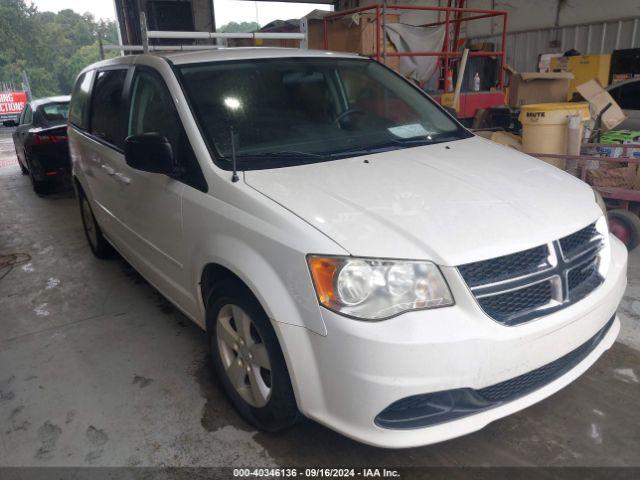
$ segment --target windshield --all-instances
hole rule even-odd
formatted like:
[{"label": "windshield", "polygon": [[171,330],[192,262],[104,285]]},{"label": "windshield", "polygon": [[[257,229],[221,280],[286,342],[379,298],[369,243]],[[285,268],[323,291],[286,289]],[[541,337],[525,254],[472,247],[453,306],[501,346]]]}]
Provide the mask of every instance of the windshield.
[{"label": "windshield", "polygon": [[183,85],[208,143],[215,149],[222,167],[229,168],[234,147],[240,169],[269,168],[336,159],[395,149],[467,138],[471,135],[423,94],[402,78],[376,62],[363,59],[309,58],[284,58],[199,64],[180,67]]}]

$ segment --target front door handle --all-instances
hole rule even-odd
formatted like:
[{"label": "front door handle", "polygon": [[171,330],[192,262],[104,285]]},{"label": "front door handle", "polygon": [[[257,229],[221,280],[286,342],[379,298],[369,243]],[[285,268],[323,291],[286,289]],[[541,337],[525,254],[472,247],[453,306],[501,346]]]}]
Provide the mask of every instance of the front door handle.
[{"label": "front door handle", "polygon": [[105,164],[102,164],[101,167],[108,175],[112,176],[116,173],[114,169],[109,166]]},{"label": "front door handle", "polygon": [[122,183],[126,185],[128,185],[131,183],[131,179],[123,174],[119,172],[115,173],[115,178]]}]

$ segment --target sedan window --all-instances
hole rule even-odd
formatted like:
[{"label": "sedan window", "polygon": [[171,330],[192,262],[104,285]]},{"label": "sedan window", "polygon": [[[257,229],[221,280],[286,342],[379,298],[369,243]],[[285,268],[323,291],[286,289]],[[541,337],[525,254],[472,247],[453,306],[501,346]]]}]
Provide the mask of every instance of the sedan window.
[{"label": "sedan window", "polygon": [[50,125],[59,124],[63,124],[67,121],[69,113],[69,102],[60,102],[58,103],[52,103],[44,105],[40,109],[40,114],[42,119],[44,123]]}]

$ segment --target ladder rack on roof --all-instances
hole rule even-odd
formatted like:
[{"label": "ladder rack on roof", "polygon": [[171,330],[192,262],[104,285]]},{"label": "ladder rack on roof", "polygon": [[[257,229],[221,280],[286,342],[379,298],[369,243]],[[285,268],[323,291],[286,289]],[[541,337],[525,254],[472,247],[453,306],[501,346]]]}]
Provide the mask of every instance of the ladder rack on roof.
[{"label": "ladder rack on roof", "polygon": [[306,17],[300,20],[300,33],[262,32],[238,33],[199,32],[167,31],[162,31],[148,30],[146,16],[144,12],[141,13],[141,21],[142,45],[104,45],[105,50],[114,50],[123,52],[128,51],[140,51],[146,53],[153,51],[173,51],[177,50],[182,51],[215,49],[218,45],[149,45],[149,39],[157,39],[194,40],[223,39],[243,39],[266,40],[296,40],[300,42],[300,48],[308,49],[308,26]]}]

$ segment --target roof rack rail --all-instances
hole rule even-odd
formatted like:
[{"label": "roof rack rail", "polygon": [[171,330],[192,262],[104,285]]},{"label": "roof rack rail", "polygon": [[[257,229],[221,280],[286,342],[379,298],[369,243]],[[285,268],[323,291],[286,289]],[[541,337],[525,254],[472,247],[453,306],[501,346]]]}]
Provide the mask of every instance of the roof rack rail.
[{"label": "roof rack rail", "polygon": [[146,15],[142,11],[141,21],[142,45],[105,45],[104,50],[115,50],[123,52],[128,51],[140,51],[147,53],[154,51],[172,51],[207,50],[219,48],[219,45],[149,45],[149,39],[158,39],[193,40],[218,39],[238,39],[271,40],[298,40],[300,43],[300,48],[304,49],[308,48],[308,25],[306,17],[300,20],[300,33],[262,32],[236,33],[224,32],[206,32],[164,31],[148,30]]}]

